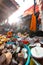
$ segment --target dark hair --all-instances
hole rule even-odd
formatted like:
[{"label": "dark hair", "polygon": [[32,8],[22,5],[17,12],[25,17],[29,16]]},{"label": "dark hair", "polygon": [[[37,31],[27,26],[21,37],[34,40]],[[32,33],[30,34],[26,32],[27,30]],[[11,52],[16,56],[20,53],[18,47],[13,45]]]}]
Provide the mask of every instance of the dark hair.
[{"label": "dark hair", "polygon": [[37,12],[35,13],[36,17],[37,19],[39,15],[41,13]]}]

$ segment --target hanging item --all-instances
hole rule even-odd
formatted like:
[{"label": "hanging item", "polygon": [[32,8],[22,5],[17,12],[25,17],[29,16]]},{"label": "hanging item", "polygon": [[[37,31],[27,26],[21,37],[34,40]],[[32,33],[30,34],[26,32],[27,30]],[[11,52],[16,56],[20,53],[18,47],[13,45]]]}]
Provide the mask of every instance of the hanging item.
[{"label": "hanging item", "polygon": [[31,31],[35,32],[36,30],[36,17],[33,13],[32,16],[30,27],[30,31]]}]

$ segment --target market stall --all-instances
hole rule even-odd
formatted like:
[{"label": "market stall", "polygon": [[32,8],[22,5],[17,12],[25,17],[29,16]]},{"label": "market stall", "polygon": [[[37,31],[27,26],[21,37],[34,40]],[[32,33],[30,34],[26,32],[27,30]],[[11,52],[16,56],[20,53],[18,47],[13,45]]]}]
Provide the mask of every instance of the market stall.
[{"label": "market stall", "polygon": [[41,0],[0,0],[0,65],[43,65],[43,14],[42,16],[43,12],[43,1]]}]

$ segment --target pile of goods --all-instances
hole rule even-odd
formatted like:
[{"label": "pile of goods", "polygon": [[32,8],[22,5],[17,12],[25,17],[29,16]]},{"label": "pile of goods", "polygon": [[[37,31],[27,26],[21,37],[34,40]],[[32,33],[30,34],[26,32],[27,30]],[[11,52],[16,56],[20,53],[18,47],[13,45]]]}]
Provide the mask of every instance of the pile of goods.
[{"label": "pile of goods", "polygon": [[[21,43],[16,40],[18,39],[13,38],[11,39],[3,35],[0,35],[0,41],[1,39],[0,44],[0,65],[10,65],[8,64],[13,65],[25,65],[26,62],[28,58],[28,50],[24,47],[24,43],[23,45],[21,41]],[[6,61],[6,62],[5,63],[5,61]]]},{"label": "pile of goods", "polygon": [[8,37],[7,39],[5,35],[0,35],[0,44],[2,44],[8,41],[9,39]]}]

